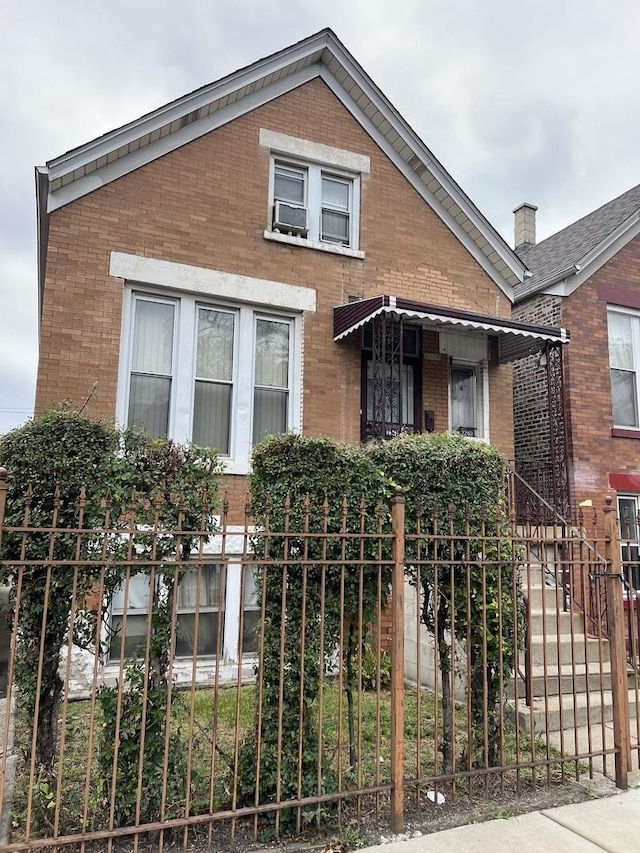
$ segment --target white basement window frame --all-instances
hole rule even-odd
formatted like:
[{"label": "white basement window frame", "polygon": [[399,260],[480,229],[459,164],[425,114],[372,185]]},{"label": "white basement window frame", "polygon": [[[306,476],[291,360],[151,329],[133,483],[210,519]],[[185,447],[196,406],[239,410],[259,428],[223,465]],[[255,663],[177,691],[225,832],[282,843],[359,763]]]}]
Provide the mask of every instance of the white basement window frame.
[{"label": "white basement window frame", "polygon": [[[207,562],[193,565],[192,570],[185,572],[177,589],[176,649],[175,656],[177,666],[189,668],[195,648],[194,626],[196,610],[199,614],[197,657],[199,661],[218,659],[223,665],[240,660],[254,661],[257,655],[257,630],[260,611],[260,603],[254,577],[254,568],[251,563],[243,563],[231,556],[223,561],[218,557],[208,555]],[[128,585],[128,605],[124,600],[124,583],[116,590],[110,608],[105,615],[109,622],[109,631],[104,637],[107,647],[107,671],[118,663],[121,651],[123,618],[126,611],[126,630],[124,646],[125,659],[130,659],[144,651],[149,611],[150,576],[145,572],[131,573]],[[156,595],[160,594],[160,585],[158,581]],[[164,594],[173,594],[170,587]]]}]

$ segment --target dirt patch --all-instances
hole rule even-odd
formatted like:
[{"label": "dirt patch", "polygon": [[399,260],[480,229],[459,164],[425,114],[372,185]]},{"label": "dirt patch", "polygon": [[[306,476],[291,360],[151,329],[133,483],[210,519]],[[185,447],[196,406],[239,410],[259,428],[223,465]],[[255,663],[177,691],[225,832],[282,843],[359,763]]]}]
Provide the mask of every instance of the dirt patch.
[{"label": "dirt patch", "polygon": [[[612,795],[616,790],[613,782],[600,776],[591,779],[555,781],[542,785],[523,784],[519,792],[513,786],[501,785],[497,779],[486,786],[477,782],[475,790],[453,796],[450,790],[438,789],[446,798],[440,806],[431,800],[426,790],[408,792],[405,809],[405,833],[394,837],[390,830],[388,801],[380,801],[378,810],[372,797],[361,798],[360,814],[355,803],[346,803],[339,818],[335,817],[324,825],[321,834],[314,830],[286,841],[253,840],[253,822],[238,822],[234,835],[229,824],[214,825],[210,847],[207,830],[202,830],[200,836],[191,838],[186,849],[193,853],[203,853],[210,850],[233,850],[239,853],[257,853],[261,851],[281,851],[285,853],[342,853],[364,847],[428,834],[463,825],[510,817]],[[172,841],[165,839],[164,851],[184,850],[181,837]],[[140,843],[138,850],[158,850],[157,837]],[[132,844],[117,845],[118,853],[134,849]]]}]

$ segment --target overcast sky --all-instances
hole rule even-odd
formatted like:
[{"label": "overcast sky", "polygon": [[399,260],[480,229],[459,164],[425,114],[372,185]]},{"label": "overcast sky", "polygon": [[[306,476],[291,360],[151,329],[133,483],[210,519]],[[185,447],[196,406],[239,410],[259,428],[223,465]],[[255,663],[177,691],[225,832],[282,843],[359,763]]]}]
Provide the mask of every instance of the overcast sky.
[{"label": "overcast sky", "polygon": [[523,200],[538,204],[538,239],[544,238],[640,182],[640,137],[639,62],[640,4],[637,0],[414,0],[307,0],[114,0],[101,4],[78,0],[15,0],[1,4],[2,46],[0,53],[0,324],[0,434],[31,416],[37,363],[37,295],[34,167],[199,87],[329,26],[502,236],[512,245],[512,209]]}]

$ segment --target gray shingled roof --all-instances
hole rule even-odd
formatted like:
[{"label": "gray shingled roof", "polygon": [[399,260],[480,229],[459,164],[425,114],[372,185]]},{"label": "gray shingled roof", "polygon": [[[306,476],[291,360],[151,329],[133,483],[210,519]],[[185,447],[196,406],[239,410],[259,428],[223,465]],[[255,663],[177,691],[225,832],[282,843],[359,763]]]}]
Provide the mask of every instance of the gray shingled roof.
[{"label": "gray shingled roof", "polygon": [[533,275],[514,287],[515,302],[520,301],[530,295],[575,272],[575,268],[586,256],[630,218],[640,210],[640,184],[536,245],[526,244],[516,249],[516,253],[527,266]]}]

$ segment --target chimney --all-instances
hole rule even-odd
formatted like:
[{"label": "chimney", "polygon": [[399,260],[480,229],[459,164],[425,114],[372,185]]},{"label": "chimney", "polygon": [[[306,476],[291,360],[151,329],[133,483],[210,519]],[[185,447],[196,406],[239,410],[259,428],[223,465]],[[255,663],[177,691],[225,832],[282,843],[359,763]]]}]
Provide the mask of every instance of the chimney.
[{"label": "chimney", "polygon": [[537,206],[524,202],[513,210],[514,216],[514,241],[516,250],[526,244],[535,245],[536,241],[536,216]]}]

